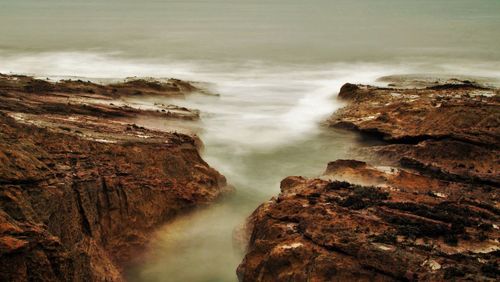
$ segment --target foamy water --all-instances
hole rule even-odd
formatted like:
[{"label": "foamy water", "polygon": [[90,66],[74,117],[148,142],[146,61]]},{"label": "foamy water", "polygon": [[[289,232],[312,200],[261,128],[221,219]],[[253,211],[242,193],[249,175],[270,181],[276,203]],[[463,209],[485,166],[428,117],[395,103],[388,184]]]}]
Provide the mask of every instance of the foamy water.
[{"label": "foamy water", "polygon": [[[289,64],[275,65],[254,61],[243,64],[220,64],[205,61],[189,62],[154,61],[125,58],[117,54],[84,52],[53,52],[46,53],[0,56],[0,72],[25,73],[54,79],[72,77],[81,77],[103,82],[115,81],[132,76],[166,78],[171,77],[204,82],[209,91],[220,95],[193,94],[184,99],[168,99],[159,97],[133,98],[128,101],[148,106],[157,103],[170,103],[202,110],[202,119],[196,126],[205,145],[203,156],[211,165],[223,173],[237,190],[234,196],[208,208],[179,218],[158,231],[142,260],[135,266],[127,270],[126,275],[130,281],[236,281],[235,270],[243,255],[240,249],[233,244],[233,232],[257,206],[279,192],[279,182],[285,177],[291,175],[318,176],[329,161],[350,156],[349,150],[357,146],[358,140],[356,134],[321,128],[320,123],[342,105],[335,97],[344,82],[378,84],[377,78],[388,75],[421,73],[441,75],[474,73],[493,83],[498,76],[498,69],[490,64],[444,64],[440,65],[417,62],[403,64],[363,63],[338,63],[317,65],[303,65]],[[170,121],[144,122],[138,119],[139,124],[159,129],[170,129]]]},{"label": "foamy water", "polygon": [[206,120],[206,142],[224,142],[237,153],[255,149],[260,150],[271,149],[291,141],[303,139],[308,134],[315,134],[319,131],[318,123],[341,106],[334,96],[345,82],[377,84],[376,79],[385,75],[424,74],[431,76],[454,75],[475,76],[496,85],[500,77],[500,68],[493,62],[471,63],[472,62],[431,64],[420,61],[403,63],[366,63],[358,62],[306,65],[288,64],[276,65],[254,61],[219,64],[212,61],[180,61],[135,59],[125,58],[118,54],[86,52],[66,52],[24,53],[13,55],[5,55],[0,52],[0,72],[7,73],[27,74],[55,79],[64,78],[84,78],[104,83],[130,77],[152,77],[160,79],[173,77],[187,80],[210,83],[205,85],[212,92],[222,95],[218,98],[200,96],[176,103],[199,109],[211,119]]},{"label": "foamy water", "polygon": [[[500,1],[496,0],[355,0],[240,0],[165,1],[149,0],[68,1],[58,0],[2,0],[0,7],[0,72],[32,75],[54,79],[77,77],[105,83],[131,77],[175,78],[203,82],[208,89],[219,96],[193,94],[185,99],[145,98],[135,102],[146,106],[155,102],[170,103],[202,110],[201,122],[194,124],[205,144],[204,159],[224,174],[237,191],[233,197],[211,207],[177,219],[157,232],[143,261],[125,272],[129,281],[236,281],[235,270],[243,255],[233,244],[232,233],[258,205],[278,193],[280,180],[289,175],[315,176],[321,174],[329,161],[349,157],[349,149],[358,146],[358,137],[354,134],[323,128],[318,124],[342,105],[334,98],[344,82],[377,84],[377,78],[388,75],[421,74],[429,77],[450,76],[472,77],[491,84],[500,85]],[[163,129],[172,128],[168,121],[138,121],[147,126]]]}]

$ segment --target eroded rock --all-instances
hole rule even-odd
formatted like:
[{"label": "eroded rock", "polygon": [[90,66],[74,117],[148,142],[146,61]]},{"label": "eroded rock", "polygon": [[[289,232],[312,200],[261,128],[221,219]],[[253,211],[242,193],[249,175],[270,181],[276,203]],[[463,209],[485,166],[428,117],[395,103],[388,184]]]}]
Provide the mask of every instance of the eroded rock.
[{"label": "eroded rock", "polygon": [[429,178],[403,169],[387,173],[365,164],[360,171],[352,170],[352,163],[342,161],[334,164],[338,171],[343,171],[342,177],[369,177],[376,175],[385,179],[376,186],[364,186],[330,179],[340,176],[331,172],[320,179],[286,178],[282,183],[285,187],[277,198],[259,207],[250,218],[252,230],[247,254],[238,269],[239,281],[371,281],[416,280],[431,281],[451,279],[494,280],[497,276],[486,271],[489,267],[498,265],[498,253],[500,249],[498,227],[500,214],[495,207],[499,193],[472,189],[459,183],[452,184]]},{"label": "eroded rock", "polygon": [[[42,82],[26,77],[0,76],[0,117],[0,281],[122,281],[121,270],[144,245],[151,231],[179,214],[212,202],[228,191],[225,178],[203,161],[198,152],[199,143],[196,137],[174,132],[155,131],[132,123],[130,117],[144,116],[164,118],[152,111],[120,107],[101,102],[126,92],[112,92],[110,87],[79,81],[54,83]],[[156,91],[164,91],[154,85],[140,85]],[[177,95],[184,93],[183,86],[179,86]],[[131,93],[133,84],[124,85]],[[66,99],[79,102],[65,103]]]},{"label": "eroded rock", "polygon": [[[324,175],[314,180],[296,176],[283,179],[280,194],[257,209],[249,218],[248,227],[251,233],[246,255],[237,272],[240,281],[431,281],[457,280],[496,281],[499,276],[500,229],[499,188],[500,165],[499,154],[500,126],[499,91],[470,81],[450,80],[443,84],[435,83],[429,86],[419,81],[419,88],[384,88],[362,85],[345,84],[338,96],[348,104],[328,120],[330,126],[354,130],[385,140],[386,144],[359,149],[370,163],[356,160],[338,160],[329,163]],[[411,85],[400,81],[398,85]]]}]

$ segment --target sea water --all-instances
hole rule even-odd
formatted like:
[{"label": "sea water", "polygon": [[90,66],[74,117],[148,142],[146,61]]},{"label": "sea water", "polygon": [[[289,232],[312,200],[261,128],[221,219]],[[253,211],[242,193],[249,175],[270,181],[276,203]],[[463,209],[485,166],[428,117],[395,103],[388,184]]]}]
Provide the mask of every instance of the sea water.
[{"label": "sea water", "polygon": [[[279,181],[289,175],[318,176],[331,160],[352,157],[350,152],[362,142],[356,134],[324,128],[319,124],[342,105],[335,97],[343,83],[378,83],[377,78],[387,75],[418,74],[429,76],[471,76],[497,85],[500,79],[500,0],[309,0],[212,0],[161,1],[157,0],[86,0],[1,0],[0,5],[0,72],[29,74],[52,79],[78,77],[105,82],[134,76],[164,78],[172,77],[204,82],[208,91],[219,95],[193,94],[184,99],[149,97],[132,103],[170,103],[202,110],[201,121],[194,126],[204,143],[203,158],[223,174],[236,189],[234,195],[212,206],[177,218],[152,235],[152,241],[139,261],[124,272],[129,281],[236,281],[235,270],[243,255],[233,237],[233,232],[257,206],[279,193]],[[145,122],[137,120],[150,127],[168,130],[170,121]]]}]

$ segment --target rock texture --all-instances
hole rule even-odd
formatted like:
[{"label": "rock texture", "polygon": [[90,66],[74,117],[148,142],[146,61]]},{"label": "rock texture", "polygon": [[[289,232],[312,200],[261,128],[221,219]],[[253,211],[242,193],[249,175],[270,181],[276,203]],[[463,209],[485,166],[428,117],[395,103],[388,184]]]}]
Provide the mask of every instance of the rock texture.
[{"label": "rock texture", "polygon": [[148,79],[129,79],[124,82],[107,85],[102,85],[80,80],[63,80],[56,83],[25,76],[10,76],[0,74],[0,95],[1,99],[0,110],[10,112],[20,112],[40,115],[44,114],[77,115],[95,116],[106,118],[126,117],[130,118],[140,116],[195,120],[199,118],[198,111],[172,105],[157,103],[152,107],[133,103],[132,99],[151,97],[181,97],[192,92],[203,92],[187,82],[171,79],[165,82],[161,82]]},{"label": "rock texture", "polygon": [[441,84],[418,89],[379,88],[368,86],[347,84],[343,86],[338,97],[350,103],[331,117],[328,123],[332,126],[357,130],[363,133],[378,136],[393,144],[388,146],[381,146],[370,148],[378,157],[395,162],[404,167],[418,169],[439,178],[450,180],[461,180],[477,183],[486,183],[498,186],[500,182],[499,164],[500,134],[500,101],[499,90],[478,85],[469,81],[460,81],[453,83]]},{"label": "rock texture", "polygon": [[442,139],[446,138],[481,145],[494,145],[498,142],[499,128],[498,124],[500,115],[498,90],[487,88],[468,82],[467,83],[435,85],[427,88],[415,89],[379,88],[370,86],[346,84],[340,89],[339,98],[350,103],[350,105],[342,109],[330,118],[329,122],[331,126],[356,129],[362,132],[381,136],[386,141],[398,143],[415,143],[428,139]]},{"label": "rock texture", "polygon": [[66,81],[54,83],[21,76],[0,76],[0,203],[0,281],[122,281],[121,269],[147,240],[148,233],[175,216],[190,209],[210,203],[227,191],[225,178],[203,161],[198,153],[199,141],[195,137],[177,133],[149,130],[133,123],[134,117],[147,116],[161,119],[182,118],[193,111],[185,109],[183,113],[168,114],[160,109],[140,109],[129,106],[117,105],[121,98],[134,95],[181,95],[195,89],[190,84],[176,80],[165,83],[140,80],[107,86],[79,81]]},{"label": "rock texture", "polygon": [[248,220],[248,229],[251,230],[247,253],[237,272],[240,281],[430,281],[457,280],[495,281],[499,279],[500,225],[499,192],[500,162],[498,158],[500,109],[498,91],[466,81],[456,81],[452,83],[412,89],[382,88],[348,84],[343,86],[338,98],[347,101],[347,106],[332,116],[329,121],[330,126],[352,129],[388,141],[386,145],[364,148],[363,152],[370,155],[371,164],[356,160],[339,160],[329,163],[324,175],[318,178],[288,177],[281,182],[281,194],[258,208]]}]

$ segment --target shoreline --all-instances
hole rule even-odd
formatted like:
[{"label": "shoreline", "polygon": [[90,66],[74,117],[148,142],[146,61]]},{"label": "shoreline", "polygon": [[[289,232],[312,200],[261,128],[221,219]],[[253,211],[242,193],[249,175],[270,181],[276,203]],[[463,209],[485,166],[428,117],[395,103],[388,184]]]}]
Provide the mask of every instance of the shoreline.
[{"label": "shoreline", "polygon": [[[250,216],[246,234],[237,234],[237,240],[250,240],[248,252],[237,270],[240,281],[267,281],[266,274],[257,279],[256,271],[276,273],[279,279],[301,279],[304,267],[314,267],[307,278],[329,279],[334,275],[364,279],[415,279],[418,272],[420,279],[471,277],[473,271],[483,273],[475,278],[490,279],[494,274],[495,261],[490,259],[491,253],[499,251],[498,240],[498,212],[487,196],[497,199],[498,173],[490,162],[498,150],[495,127],[479,122],[479,127],[457,128],[454,123],[463,119],[485,117],[481,105],[490,105],[492,115],[498,115],[498,89],[473,82],[455,79],[434,80],[392,76],[381,78],[389,87],[345,84],[338,95],[345,107],[338,110],[325,122],[326,126],[365,134],[379,142],[357,146],[355,155],[363,157],[363,161],[351,160],[331,161],[323,176],[316,178],[288,177],[281,182],[281,195],[263,204]],[[23,270],[31,260],[31,267],[44,269],[40,279],[50,280],[54,277],[123,280],[122,268],[134,262],[135,253],[143,248],[158,228],[167,228],[170,221],[214,202],[231,192],[224,177],[202,160],[199,154],[202,144],[195,132],[181,125],[154,130],[135,123],[141,118],[170,121],[169,125],[199,120],[199,110],[158,103],[149,108],[134,102],[144,97],[185,97],[191,93],[208,94],[189,82],[177,80],[131,79],[106,85],[80,80],[62,80],[56,83],[15,75],[0,75],[1,138],[8,144],[0,147],[4,161],[19,160],[2,173],[2,202],[8,207],[1,212],[0,244],[5,268],[0,272],[7,278],[32,276]],[[468,211],[472,205],[472,211],[490,215],[483,221],[467,215],[432,217],[429,213],[448,213],[463,209]],[[442,153],[459,156],[464,149],[474,155],[468,159],[461,159],[452,166]],[[464,249],[476,254],[456,262],[448,253],[462,254]],[[351,233],[325,228],[336,224],[350,226]],[[64,230],[56,222],[78,223],[76,229]],[[409,247],[418,249],[418,255],[395,255]],[[332,205],[337,209],[339,220],[326,217]],[[383,264],[394,265],[404,258],[411,260],[393,269],[384,268]],[[165,161],[177,168],[159,172]],[[347,262],[342,271],[336,266],[340,257]],[[61,209],[60,205],[71,214],[54,217]],[[474,225],[457,226],[457,221],[474,222]],[[285,234],[280,240],[273,237],[276,230]],[[359,230],[364,224],[375,231]],[[479,264],[470,262],[472,257],[482,260]],[[444,111],[456,108],[455,116]],[[136,218],[131,221],[123,220],[124,215]],[[455,206],[446,206],[449,201],[458,201]],[[292,258],[298,255],[302,258],[300,264]],[[430,241],[436,251],[428,251]],[[472,164],[478,170],[468,173]],[[255,234],[263,236],[257,244]],[[374,218],[382,218],[386,223],[377,222]],[[319,254],[322,260],[310,259]],[[144,192],[143,185],[152,191]],[[425,122],[440,126],[426,126]],[[433,257],[422,261],[422,256]],[[139,206],[131,211],[129,206]]]},{"label": "shoreline", "polygon": [[281,181],[281,193],[256,209],[248,219],[247,228],[250,232],[247,253],[237,270],[239,281],[321,281],[357,279],[361,281],[424,280],[495,280],[498,276],[499,227],[498,194],[499,177],[498,162],[500,133],[498,127],[500,112],[499,90],[468,81],[455,80],[428,84],[417,89],[412,87],[398,88],[396,84],[386,87],[345,84],[337,97],[348,104],[334,114],[326,123],[330,126],[351,130],[378,138],[387,144],[360,148],[360,154],[369,161],[339,160],[330,162],[324,174],[317,178],[291,176]]},{"label": "shoreline", "polygon": [[201,142],[194,133],[187,135],[168,128],[164,131],[147,129],[133,122],[139,117],[163,120],[191,120],[200,118],[197,111],[172,105],[157,104],[154,109],[143,109],[128,103],[118,104],[122,98],[144,96],[183,96],[199,90],[189,83],[172,79],[165,82],[139,79],[108,85],[101,85],[79,80],[65,80],[54,83],[23,76],[0,75],[1,140],[0,157],[3,163],[0,178],[2,208],[0,214],[0,278],[7,281],[36,280],[50,281],[97,280],[122,281],[122,267],[133,258],[135,252],[144,247],[150,233],[178,215],[213,202],[231,191],[224,177],[202,160],[199,153]]}]

